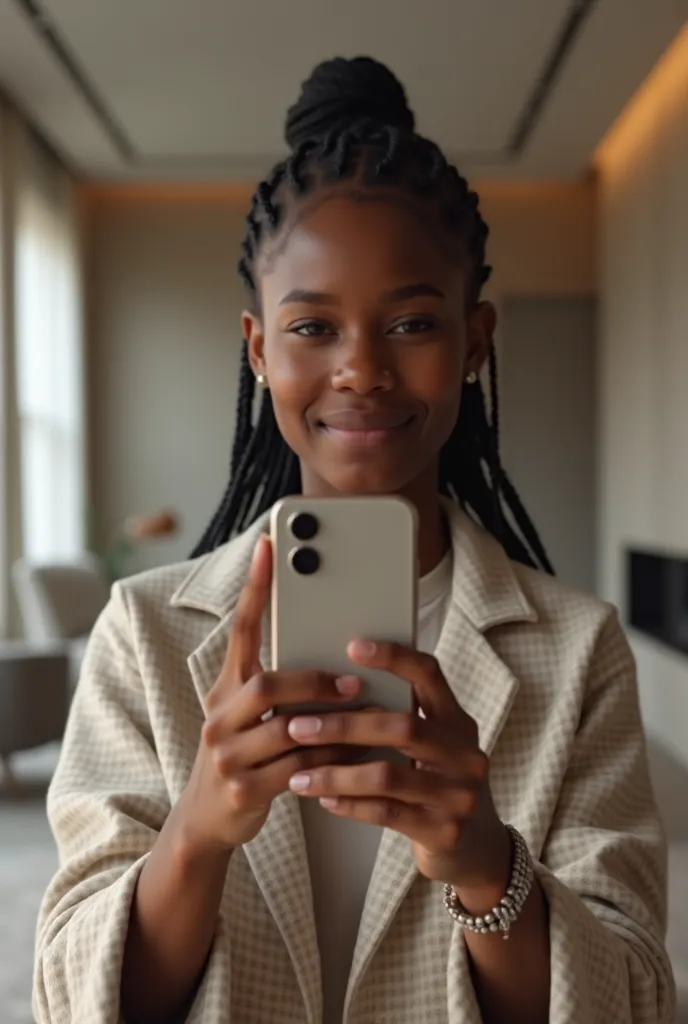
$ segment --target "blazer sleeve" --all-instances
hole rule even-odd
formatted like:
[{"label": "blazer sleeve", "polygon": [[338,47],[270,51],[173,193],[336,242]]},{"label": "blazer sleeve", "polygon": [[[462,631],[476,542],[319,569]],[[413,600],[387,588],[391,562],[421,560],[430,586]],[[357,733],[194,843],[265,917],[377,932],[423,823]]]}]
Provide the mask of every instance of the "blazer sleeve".
[{"label": "blazer sleeve", "polygon": [[634,659],[615,612],[611,612],[600,633],[591,662],[582,714],[551,829],[536,871],[549,903],[551,955],[550,1024],[606,1024],[613,1020],[631,1024],[672,1024],[675,1017],[675,987],[665,946],[667,865],[666,842],[652,792],[638,698]]},{"label": "blazer sleeve", "polygon": [[[119,584],[114,584],[111,599],[91,635],[69,717],[59,763],[48,793],[48,817],[58,847],[59,867],[44,896],[38,917],[33,992],[33,1009],[37,1024],[121,1024],[120,979],[130,911],[139,875],[170,809],[168,792],[155,749],[144,688],[131,640],[125,595]],[[222,961],[224,946],[217,938],[188,1020],[189,1024],[214,1019],[209,1001],[229,1007],[228,972]]]}]

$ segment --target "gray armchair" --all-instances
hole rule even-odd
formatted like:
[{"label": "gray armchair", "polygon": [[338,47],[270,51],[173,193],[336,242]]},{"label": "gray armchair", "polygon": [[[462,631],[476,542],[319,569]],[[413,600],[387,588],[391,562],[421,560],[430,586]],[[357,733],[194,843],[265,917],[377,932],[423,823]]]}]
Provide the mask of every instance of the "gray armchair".
[{"label": "gray armchair", "polygon": [[85,554],[77,562],[61,564],[34,564],[22,559],[13,568],[15,590],[24,625],[25,640],[33,644],[61,642],[66,646],[70,661],[72,685],[77,681],[81,662],[90,631],[109,598],[110,584],[101,561],[95,555]]},{"label": "gray armchair", "polygon": [[12,754],[38,747],[62,739],[69,709],[69,660],[63,644],[44,644],[39,646],[16,641],[0,643],[0,786],[12,786],[14,781],[9,760]]}]

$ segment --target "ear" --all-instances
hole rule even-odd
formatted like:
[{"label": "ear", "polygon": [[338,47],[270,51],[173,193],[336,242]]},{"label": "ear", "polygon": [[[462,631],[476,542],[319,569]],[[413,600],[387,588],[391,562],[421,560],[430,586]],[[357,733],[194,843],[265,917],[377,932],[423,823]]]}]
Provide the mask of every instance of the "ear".
[{"label": "ear", "polygon": [[255,375],[265,374],[264,349],[264,336],[262,323],[258,315],[245,309],[241,318],[243,333],[248,345],[248,354],[251,367]]},{"label": "ear", "polygon": [[497,318],[495,307],[490,302],[484,301],[477,304],[470,313],[468,318],[466,354],[464,370],[466,375],[472,372],[478,374],[487,359],[496,328]]}]

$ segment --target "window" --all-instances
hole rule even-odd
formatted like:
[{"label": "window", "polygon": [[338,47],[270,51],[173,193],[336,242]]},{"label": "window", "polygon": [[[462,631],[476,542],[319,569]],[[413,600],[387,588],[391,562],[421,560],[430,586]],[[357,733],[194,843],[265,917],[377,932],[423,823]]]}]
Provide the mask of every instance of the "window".
[{"label": "window", "polygon": [[20,456],[23,551],[26,558],[36,562],[70,560],[84,549],[84,514],[83,389],[81,338],[81,295],[79,245],[71,185],[61,169],[48,163],[48,158],[37,151],[18,195],[16,231],[16,355]]}]

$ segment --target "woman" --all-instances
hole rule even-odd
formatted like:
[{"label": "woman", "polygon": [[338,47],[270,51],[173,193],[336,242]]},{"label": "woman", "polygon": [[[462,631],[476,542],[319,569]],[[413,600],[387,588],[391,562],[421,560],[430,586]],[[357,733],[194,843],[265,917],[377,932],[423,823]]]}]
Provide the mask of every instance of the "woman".
[{"label": "woman", "polygon": [[[287,119],[290,156],[256,189],[239,269],[249,291],[231,481],[192,562],[157,570],[117,584],[90,643],[48,806],[62,864],[44,899],[39,924],[34,1004],[39,1022],[101,1024],[180,1021],[237,1024],[316,1022],[518,1022],[670,1024],[674,1010],[673,982],[664,947],[666,851],[650,788],[632,659],[612,608],[553,581],[545,552],[499,461],[493,348],[494,309],[482,300],[487,232],[475,196],[434,145],[416,135],[403,90],[391,73],[370,59],[334,60],[316,69]],[[265,515],[278,496],[301,491],[310,495],[399,493],[415,503],[420,521],[420,644],[417,652],[352,637],[351,663],[388,668],[413,688],[425,717],[343,709],[358,688],[356,677],[270,673],[264,618],[272,568]],[[264,718],[279,699],[330,702],[329,716]],[[394,747],[409,756],[408,766],[357,761],[359,747]],[[492,371],[492,422],[488,423],[478,374],[488,360]],[[256,424],[251,417],[256,382],[265,388]]]}]

